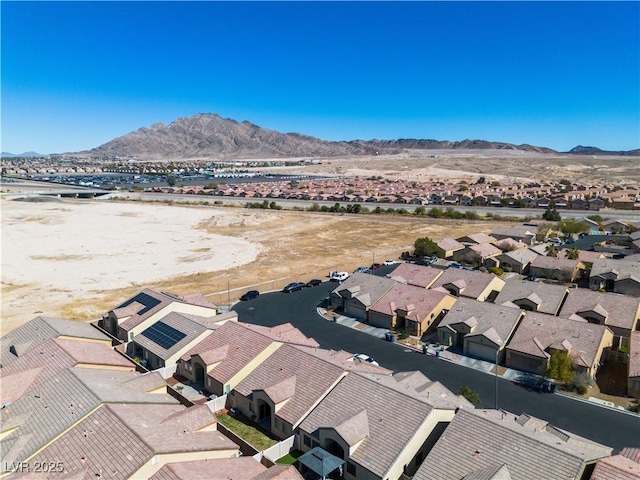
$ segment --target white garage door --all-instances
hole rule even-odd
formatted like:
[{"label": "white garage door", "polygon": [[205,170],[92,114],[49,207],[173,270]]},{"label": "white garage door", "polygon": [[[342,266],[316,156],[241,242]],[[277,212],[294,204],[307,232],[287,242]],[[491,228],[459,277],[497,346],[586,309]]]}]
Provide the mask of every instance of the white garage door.
[{"label": "white garage door", "polygon": [[495,347],[474,342],[468,342],[468,355],[474,357],[483,359],[490,362],[495,362],[495,354],[496,350]]}]

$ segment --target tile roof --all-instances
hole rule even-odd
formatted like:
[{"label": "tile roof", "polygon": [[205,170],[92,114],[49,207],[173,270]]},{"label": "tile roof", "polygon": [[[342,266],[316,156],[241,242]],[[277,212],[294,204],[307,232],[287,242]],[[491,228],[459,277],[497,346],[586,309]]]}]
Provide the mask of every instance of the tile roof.
[{"label": "tile roof", "polygon": [[539,255],[531,262],[531,267],[549,270],[559,270],[572,272],[578,268],[584,268],[584,264],[578,260],[573,260],[561,257],[554,257]]},{"label": "tile roof", "polygon": [[356,292],[352,295],[367,307],[371,306],[398,282],[389,278],[376,276],[366,273],[354,273],[330,293],[342,296],[341,292],[348,290]]},{"label": "tile roof", "polygon": [[462,409],[456,415],[425,459],[413,478],[417,480],[458,480],[475,477],[466,475],[488,469],[498,470],[505,464],[511,478],[522,480],[539,480],[543,471],[543,478],[556,479],[569,479],[580,478],[586,463],[610,455],[612,449],[555,428],[545,422],[524,415],[516,416],[507,412],[492,410],[472,410]]},{"label": "tile roof", "polygon": [[41,344],[51,338],[63,337],[82,338],[110,342],[109,338],[92,325],[88,323],[66,320],[42,316],[38,316],[23,325],[4,335],[0,339],[0,365],[5,366],[13,361],[18,357],[11,350],[19,349],[19,353],[26,353],[29,349]]},{"label": "tile roof", "polygon": [[533,261],[538,255],[536,252],[530,249],[526,248],[527,249],[521,249],[505,252],[497,257],[501,261],[507,261],[512,260],[520,264],[525,266]]},{"label": "tile roof", "polygon": [[470,334],[477,335],[488,331],[493,330],[497,336],[498,344],[501,347],[506,344],[523,313],[521,310],[500,305],[485,302],[481,302],[474,299],[463,298],[459,298],[454,305],[440,322],[438,328],[449,326],[464,322],[473,317],[477,323],[477,327]]},{"label": "tile roof", "polygon": [[492,243],[497,240],[493,237],[481,232],[479,233],[467,235],[463,237],[458,238],[457,241],[463,242],[467,239],[477,244]]},{"label": "tile roof", "polygon": [[375,304],[370,307],[370,311],[390,316],[395,315],[397,310],[406,310],[410,319],[420,321],[428,317],[441,302],[450,295],[438,291],[430,290],[415,286],[400,283],[395,285],[378,300]]},{"label": "tile roof", "polygon": [[534,293],[542,300],[542,304],[538,307],[538,311],[543,313],[554,314],[558,311],[563,301],[568,290],[565,286],[547,284],[540,282],[533,282],[525,280],[509,280],[508,279],[493,303],[502,305],[506,302],[514,303],[519,300],[525,299]]},{"label": "tile roof", "polygon": [[391,375],[393,372],[387,369],[359,359],[355,359],[353,353],[342,350],[337,351],[317,348],[313,348],[298,346],[298,348],[307,353],[339,367],[346,371],[349,371],[365,373],[376,373],[382,375]]},{"label": "tile roof", "polygon": [[[208,330],[207,327],[195,321],[180,313],[175,312],[171,312],[166,315],[134,337],[134,343],[154,354],[158,357],[165,360],[176,354]],[[184,337],[167,348],[155,342],[150,335],[150,332],[154,332],[159,321],[185,335]]]},{"label": "tile roof", "polygon": [[409,263],[401,263],[389,274],[386,276],[399,282],[425,288],[429,288],[433,283],[443,272],[443,270]]},{"label": "tile roof", "polygon": [[640,277],[640,261],[634,261],[626,259],[616,259],[603,258],[594,260],[589,278],[607,274],[615,271],[617,280],[630,277],[631,276]]},{"label": "tile roof", "polygon": [[[400,384],[390,377],[381,377],[352,373],[342,379],[308,416],[301,424],[299,428],[312,435],[318,428],[328,428],[336,426],[336,419],[357,418],[368,423],[360,428],[361,433],[367,430],[368,434],[351,455],[350,460],[359,464],[381,478],[385,478],[386,473],[404,448],[408,445],[418,429],[432,411],[432,407],[423,399],[419,399],[415,394],[407,394]],[[390,406],[402,407],[393,409],[393,415],[390,415]],[[386,379],[386,384],[380,383],[380,379]],[[366,411],[366,418],[361,412]]]},{"label": "tile roof", "polygon": [[298,329],[290,323],[285,323],[271,327],[249,324],[245,324],[246,328],[250,329],[276,341],[310,347],[319,347],[319,344],[313,338],[307,337]]},{"label": "tile roof", "polygon": [[297,424],[317,401],[324,396],[331,386],[344,374],[344,370],[338,366],[311,354],[305,348],[287,345],[283,345],[239,383],[235,389],[238,394],[248,397],[253,391],[265,390],[295,376],[295,387],[294,392],[286,403],[278,410],[277,415],[284,420],[293,425]]},{"label": "tile roof", "polygon": [[465,248],[463,244],[452,238],[441,238],[436,243],[439,248],[445,251],[449,251],[451,250],[456,251]]},{"label": "tile roof", "polygon": [[251,478],[251,480],[303,480],[302,476],[296,469],[293,465],[275,465],[264,471]]},{"label": "tile roof", "polygon": [[589,480],[640,480],[640,464],[633,460],[622,455],[613,456],[599,459]]},{"label": "tile roof", "polygon": [[168,463],[149,479],[152,480],[251,480],[257,475],[268,470],[261,463],[250,457],[216,459],[210,459],[193,461]]},{"label": "tile roof", "polygon": [[460,292],[460,296],[473,298],[477,298],[483,294],[493,281],[501,286],[505,282],[492,274],[484,273],[477,271],[472,271],[457,269],[453,269],[449,268],[434,282],[431,288],[443,287],[444,285],[462,280],[466,283],[464,290]]},{"label": "tile roof", "polygon": [[636,297],[612,293],[606,293],[585,289],[570,289],[559,315],[567,317],[574,313],[580,314],[580,313],[599,306],[607,312],[605,324],[608,325],[630,330],[635,330],[640,314],[640,299]]},{"label": "tile roof", "polygon": [[529,246],[527,244],[509,237],[508,237],[498,241],[494,243],[498,248],[503,249],[509,248],[511,251],[525,249]]},{"label": "tile roof", "polygon": [[478,255],[482,257],[488,257],[497,256],[503,252],[497,247],[489,243],[484,243],[470,246],[469,249],[476,253]]},{"label": "tile roof", "polygon": [[549,348],[568,349],[573,363],[587,367],[593,366],[598,356],[600,343],[608,328],[603,325],[599,325],[586,322],[582,322],[535,312],[527,312],[506,348],[516,352],[524,353],[541,358],[548,358],[550,354]]}]

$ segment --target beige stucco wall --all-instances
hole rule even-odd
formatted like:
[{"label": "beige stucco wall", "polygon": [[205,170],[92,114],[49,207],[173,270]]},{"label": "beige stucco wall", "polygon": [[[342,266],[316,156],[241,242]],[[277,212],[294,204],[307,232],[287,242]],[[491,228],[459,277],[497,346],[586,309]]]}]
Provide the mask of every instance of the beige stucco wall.
[{"label": "beige stucco wall", "polygon": [[496,291],[500,292],[505,285],[505,281],[496,276],[495,275],[488,285],[481,293],[476,299],[480,301],[485,301],[492,291]]}]

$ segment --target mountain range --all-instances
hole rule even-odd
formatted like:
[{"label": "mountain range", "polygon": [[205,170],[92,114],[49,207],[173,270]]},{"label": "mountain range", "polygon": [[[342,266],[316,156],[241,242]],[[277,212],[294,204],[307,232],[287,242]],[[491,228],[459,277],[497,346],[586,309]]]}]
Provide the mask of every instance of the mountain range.
[{"label": "mountain range", "polygon": [[[423,139],[328,141],[298,133],[284,133],[260,127],[250,122],[223,118],[216,114],[199,114],[180,118],[166,125],[161,122],[131,132],[90,150],[68,154],[98,157],[131,156],[143,158],[170,159],[208,157],[223,159],[254,158],[321,157],[333,157],[390,154],[395,154],[409,150],[466,150],[473,149],[514,150],[547,154],[561,153],[549,148],[525,144],[517,145],[509,143],[480,140],[446,141]],[[621,152],[604,151],[594,147],[578,146],[565,153],[584,155],[640,155],[640,150]],[[31,151],[22,155],[2,154],[3,157],[20,156],[42,156]]]}]

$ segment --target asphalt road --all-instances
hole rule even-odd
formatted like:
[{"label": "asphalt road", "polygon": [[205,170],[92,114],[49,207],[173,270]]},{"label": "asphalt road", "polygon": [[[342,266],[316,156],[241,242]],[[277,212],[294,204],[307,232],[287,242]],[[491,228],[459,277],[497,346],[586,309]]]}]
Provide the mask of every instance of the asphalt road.
[{"label": "asphalt road", "polygon": [[[317,314],[316,307],[337,284],[327,282],[319,286],[288,294],[277,292],[263,294],[257,299],[236,304],[232,309],[238,312],[240,321],[266,326],[273,326],[288,322],[294,325],[306,335],[314,338],[323,348],[344,350],[355,353],[365,353],[373,357],[383,366],[396,372],[401,371],[420,370],[432,380],[439,381],[455,393],[463,384],[478,392],[481,400],[479,407],[495,408],[495,377],[475,370],[416,352],[347,327],[327,321]],[[640,447],[640,417],[559,395],[533,392],[511,382],[498,378],[498,407],[516,414],[526,413],[545,420],[556,426],[613,448],[615,452],[625,447]]]}]

